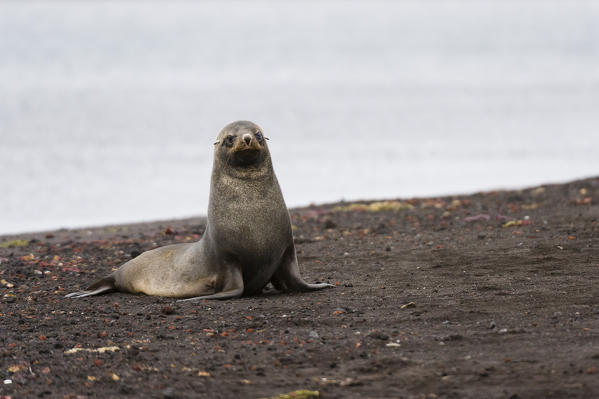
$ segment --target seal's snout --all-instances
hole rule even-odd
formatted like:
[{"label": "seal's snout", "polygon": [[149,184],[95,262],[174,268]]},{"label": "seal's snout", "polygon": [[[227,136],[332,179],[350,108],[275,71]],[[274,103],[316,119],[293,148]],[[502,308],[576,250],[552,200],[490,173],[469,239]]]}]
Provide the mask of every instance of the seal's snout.
[{"label": "seal's snout", "polygon": [[248,146],[251,143],[252,137],[251,135],[246,133],[246,134],[243,135],[243,139]]}]

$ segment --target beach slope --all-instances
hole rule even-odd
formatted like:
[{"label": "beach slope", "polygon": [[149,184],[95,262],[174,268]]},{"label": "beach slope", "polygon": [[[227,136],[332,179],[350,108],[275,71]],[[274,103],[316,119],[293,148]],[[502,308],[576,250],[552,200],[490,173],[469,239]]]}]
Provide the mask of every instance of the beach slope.
[{"label": "beach slope", "polygon": [[272,293],[221,302],[177,303],[172,299],[119,293],[77,300],[64,299],[65,294],[82,288],[142,252],[162,245],[199,240],[206,226],[203,218],[0,237],[0,397],[85,397],[248,398],[271,397],[299,390],[318,391],[321,398],[384,398],[388,397],[461,398],[591,397],[599,391],[599,177],[564,184],[452,197],[330,204],[291,210],[300,266],[305,280],[335,283],[335,289],[299,294]]}]

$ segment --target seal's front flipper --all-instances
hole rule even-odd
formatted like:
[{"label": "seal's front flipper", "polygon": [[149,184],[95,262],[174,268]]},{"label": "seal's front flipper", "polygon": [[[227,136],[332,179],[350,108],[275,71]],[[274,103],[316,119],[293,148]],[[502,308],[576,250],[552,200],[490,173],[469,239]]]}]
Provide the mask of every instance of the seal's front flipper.
[{"label": "seal's front flipper", "polygon": [[108,276],[96,282],[89,286],[86,290],[75,292],[65,295],[66,298],[81,298],[85,297],[98,295],[109,292],[117,290],[115,283],[115,278],[112,276]]},{"label": "seal's front flipper", "polygon": [[241,297],[243,293],[244,289],[243,277],[239,267],[231,267],[230,269],[231,273],[227,274],[223,285],[223,291],[208,295],[200,296],[177,300],[177,302],[205,300],[220,299],[231,299]]},{"label": "seal's front flipper", "polygon": [[298,264],[294,245],[291,245],[285,254],[279,267],[271,279],[273,286],[280,291],[286,291],[305,292],[318,290],[326,288],[333,288],[336,286],[326,283],[319,283],[311,284],[304,281],[301,277]]}]

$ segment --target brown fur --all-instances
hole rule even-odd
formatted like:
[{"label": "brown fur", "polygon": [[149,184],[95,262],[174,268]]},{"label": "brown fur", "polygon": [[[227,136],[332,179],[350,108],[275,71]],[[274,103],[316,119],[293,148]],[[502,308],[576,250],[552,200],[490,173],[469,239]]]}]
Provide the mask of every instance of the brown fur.
[{"label": "brown fur", "polygon": [[259,293],[270,281],[277,289],[289,291],[311,291],[333,286],[325,283],[308,284],[300,276],[293,240],[289,215],[273,169],[269,151],[262,129],[251,122],[239,121],[227,125],[219,134],[215,144],[207,227],[203,238],[195,243],[169,245],[146,252],[126,263],[113,273],[89,286],[86,290],[66,295],[70,297],[86,297],[116,290],[126,292],[182,298],[187,300],[210,299],[224,299]]}]

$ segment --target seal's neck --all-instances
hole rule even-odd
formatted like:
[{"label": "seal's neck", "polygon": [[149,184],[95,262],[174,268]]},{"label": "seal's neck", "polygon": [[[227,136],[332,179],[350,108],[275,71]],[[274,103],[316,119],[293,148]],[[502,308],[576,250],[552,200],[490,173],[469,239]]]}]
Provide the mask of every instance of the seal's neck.
[{"label": "seal's neck", "polygon": [[267,156],[263,161],[256,165],[238,166],[232,165],[232,164],[215,159],[213,167],[212,177],[213,182],[221,177],[227,177],[235,179],[250,181],[271,180],[274,175],[272,163],[270,157]]}]

